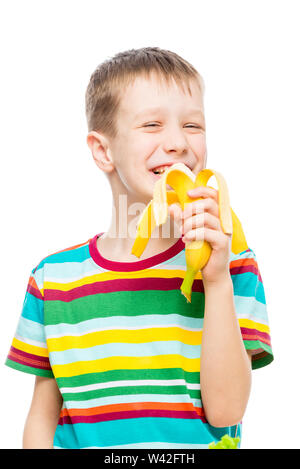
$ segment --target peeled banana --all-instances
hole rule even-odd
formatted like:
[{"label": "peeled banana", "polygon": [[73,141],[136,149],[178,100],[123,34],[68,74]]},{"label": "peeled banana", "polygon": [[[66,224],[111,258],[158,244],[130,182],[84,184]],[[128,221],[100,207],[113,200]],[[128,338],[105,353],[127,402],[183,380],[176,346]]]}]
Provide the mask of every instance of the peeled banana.
[{"label": "peeled banana", "polygon": [[[168,206],[174,203],[180,202],[183,211],[186,204],[203,198],[194,199],[188,196],[187,191],[196,187],[202,186],[206,186],[211,176],[215,176],[218,187],[219,216],[222,229],[225,234],[232,234],[232,244],[231,249],[233,253],[238,253],[248,248],[244,233],[240,222],[230,206],[228,189],[225,181],[222,175],[216,171],[209,169],[204,169],[196,176],[187,166],[182,163],[176,163],[166,170],[155,184],[154,188],[153,197],[142,213],[138,222],[136,236],[131,253],[140,257],[144,250],[155,227],[163,224],[167,220],[168,214]],[[187,268],[184,278],[180,288],[181,292],[190,303],[192,287],[196,275],[207,263],[211,254],[212,248],[208,242],[202,240],[187,242],[185,246],[185,252]],[[175,190],[167,191],[167,185],[171,186]]]}]

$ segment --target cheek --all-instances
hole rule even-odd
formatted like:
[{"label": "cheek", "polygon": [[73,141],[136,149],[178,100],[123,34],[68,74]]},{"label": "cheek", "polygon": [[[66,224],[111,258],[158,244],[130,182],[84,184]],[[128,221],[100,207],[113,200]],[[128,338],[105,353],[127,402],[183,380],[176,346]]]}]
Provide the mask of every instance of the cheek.
[{"label": "cheek", "polygon": [[[150,138],[146,138],[147,136],[136,133],[132,133],[129,131],[126,136],[124,133],[115,148],[116,161],[118,165],[121,169],[122,173],[127,174],[129,169],[133,165],[139,165],[140,163],[144,163],[146,158],[153,152],[155,148],[155,144],[154,139]],[[124,166],[124,161],[127,163]]]},{"label": "cheek", "polygon": [[191,142],[191,147],[196,155],[200,156],[204,156],[206,152],[206,141],[205,136],[197,135],[195,139]]},{"label": "cheek", "polygon": [[190,146],[191,150],[201,165],[204,166],[206,165],[206,152],[207,154],[206,140],[204,136],[194,136],[197,137],[192,140],[190,140]]},{"label": "cheek", "polygon": [[146,156],[150,156],[159,145],[159,141],[157,137],[158,136],[147,134],[145,135],[138,135],[135,140],[134,143],[134,149],[135,153],[138,153],[143,160]]}]

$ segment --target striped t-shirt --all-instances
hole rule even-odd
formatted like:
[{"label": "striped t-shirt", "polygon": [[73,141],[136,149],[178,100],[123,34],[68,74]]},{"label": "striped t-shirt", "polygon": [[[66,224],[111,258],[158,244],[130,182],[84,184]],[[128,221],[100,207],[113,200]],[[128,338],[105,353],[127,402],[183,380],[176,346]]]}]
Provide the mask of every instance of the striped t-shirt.
[{"label": "striped t-shirt", "polygon": [[[207,448],[209,443],[220,440],[223,435],[241,436],[241,424],[232,427],[214,428],[207,422],[201,401],[200,378],[201,343],[204,311],[204,291],[200,271],[193,284],[192,300],[189,304],[179,290],[186,270],[185,247],[181,237],[172,247],[150,258],[133,262],[118,262],[105,259],[99,252],[96,242],[101,233],[84,242],[47,256],[31,272],[20,319],[6,363],[10,367],[39,376],[54,377],[63,398],[63,405],[53,441],[53,448]],[[269,331],[264,289],[254,252],[248,249],[236,255],[231,252],[230,271],[234,289],[234,302],[245,347],[253,351],[252,368],[264,367],[273,360]]]}]

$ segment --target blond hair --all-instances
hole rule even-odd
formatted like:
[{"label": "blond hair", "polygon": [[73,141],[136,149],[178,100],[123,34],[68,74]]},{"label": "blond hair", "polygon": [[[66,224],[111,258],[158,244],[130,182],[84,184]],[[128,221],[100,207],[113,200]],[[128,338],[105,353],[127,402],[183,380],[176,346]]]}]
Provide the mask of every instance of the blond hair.
[{"label": "blond hair", "polygon": [[120,53],[98,65],[92,74],[85,95],[86,117],[89,132],[93,130],[104,134],[108,137],[115,138],[117,134],[116,117],[121,97],[127,86],[131,83],[139,76],[149,78],[153,72],[159,80],[164,79],[168,85],[173,77],[177,84],[182,89],[185,84],[190,94],[191,94],[189,83],[191,79],[197,81],[203,96],[204,90],[204,83],[202,77],[192,65],[175,53],[168,50],[164,50],[157,47],[145,47],[147,48],[131,49]]}]

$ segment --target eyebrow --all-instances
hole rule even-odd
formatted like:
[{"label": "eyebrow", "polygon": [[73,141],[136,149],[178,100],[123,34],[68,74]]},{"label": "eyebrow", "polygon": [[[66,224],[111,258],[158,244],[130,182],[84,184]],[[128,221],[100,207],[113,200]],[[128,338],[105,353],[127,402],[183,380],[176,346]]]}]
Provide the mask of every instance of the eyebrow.
[{"label": "eyebrow", "polygon": [[[134,118],[136,119],[147,115],[152,113],[159,112],[164,112],[165,110],[164,108],[158,107],[155,107],[151,108],[145,109],[139,113],[136,114]],[[191,115],[197,115],[203,118],[204,118],[204,114],[202,109],[200,108],[191,108],[186,111],[187,114]]]}]

